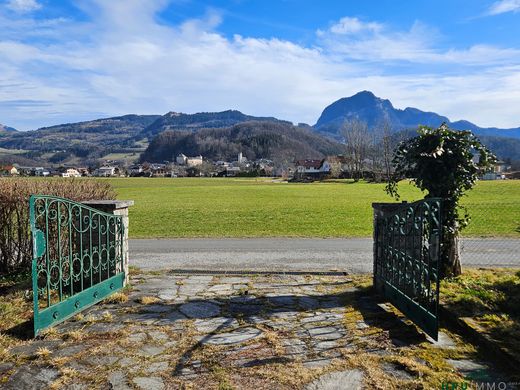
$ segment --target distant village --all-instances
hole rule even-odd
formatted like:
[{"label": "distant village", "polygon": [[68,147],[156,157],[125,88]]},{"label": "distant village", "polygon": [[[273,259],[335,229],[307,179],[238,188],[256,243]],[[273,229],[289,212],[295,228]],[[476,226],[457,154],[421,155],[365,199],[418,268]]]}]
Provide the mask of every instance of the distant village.
[{"label": "distant village", "polygon": [[[375,166],[371,160],[364,161],[362,171],[356,171],[351,160],[344,156],[330,156],[320,159],[301,159],[285,165],[278,165],[267,159],[262,159],[251,161],[241,153],[237,154],[237,159],[233,161],[210,161],[201,156],[187,156],[181,153],[176,158],[174,162],[132,164],[128,165],[120,161],[107,161],[99,167],[64,166],[58,167],[40,167],[22,166],[15,164],[0,166],[0,176],[68,177],[202,177],[280,177],[295,181],[305,181],[320,180],[328,178],[354,178],[380,181],[387,178],[381,169]],[[503,161],[498,161],[493,172],[489,172],[481,177],[485,180],[520,179],[520,172],[511,172],[511,166]]]}]

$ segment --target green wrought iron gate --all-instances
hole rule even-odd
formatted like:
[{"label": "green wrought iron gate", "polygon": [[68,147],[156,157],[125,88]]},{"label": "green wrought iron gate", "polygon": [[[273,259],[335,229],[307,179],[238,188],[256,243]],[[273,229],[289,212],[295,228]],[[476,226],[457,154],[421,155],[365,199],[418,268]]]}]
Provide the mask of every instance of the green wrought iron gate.
[{"label": "green wrought iron gate", "polygon": [[374,285],[377,291],[383,295],[395,306],[433,338],[437,340],[438,332],[439,273],[442,232],[441,214],[442,200],[438,198],[428,198],[414,203],[390,204],[374,204]]},{"label": "green wrought iron gate", "polygon": [[33,195],[30,199],[30,222],[33,244],[32,274],[34,307],[34,332],[36,336],[41,330],[58,323],[94,304],[123,287],[124,281],[124,253],[123,248],[124,228],[122,217],[104,212],[67,199],[50,196]]}]

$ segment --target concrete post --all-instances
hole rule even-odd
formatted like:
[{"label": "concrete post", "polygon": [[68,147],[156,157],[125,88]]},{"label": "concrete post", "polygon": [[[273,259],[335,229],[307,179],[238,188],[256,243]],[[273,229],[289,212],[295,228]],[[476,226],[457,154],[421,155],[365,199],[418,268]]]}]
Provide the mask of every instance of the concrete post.
[{"label": "concrete post", "polygon": [[81,203],[104,212],[122,216],[123,225],[124,227],[123,244],[123,270],[125,274],[125,280],[124,285],[127,285],[129,281],[129,252],[128,237],[129,225],[128,208],[134,205],[134,200],[89,200]]}]

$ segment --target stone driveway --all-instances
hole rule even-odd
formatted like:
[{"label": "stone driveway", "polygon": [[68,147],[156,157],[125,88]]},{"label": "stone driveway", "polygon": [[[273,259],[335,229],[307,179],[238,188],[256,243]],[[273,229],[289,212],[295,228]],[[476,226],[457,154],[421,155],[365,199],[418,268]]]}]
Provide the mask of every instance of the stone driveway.
[{"label": "stone driveway", "polygon": [[39,389],[43,388],[88,389],[275,389],[440,388],[444,382],[461,383],[472,381],[504,381],[504,377],[482,360],[473,346],[462,343],[457,336],[442,333],[441,342],[428,341],[416,328],[385,304],[378,304],[366,289],[366,279],[345,276],[293,275],[189,275],[156,272],[134,275],[131,280],[132,288],[123,294],[118,294],[51,330],[41,339],[23,343],[10,349],[8,361],[0,363],[0,386],[9,389]]}]

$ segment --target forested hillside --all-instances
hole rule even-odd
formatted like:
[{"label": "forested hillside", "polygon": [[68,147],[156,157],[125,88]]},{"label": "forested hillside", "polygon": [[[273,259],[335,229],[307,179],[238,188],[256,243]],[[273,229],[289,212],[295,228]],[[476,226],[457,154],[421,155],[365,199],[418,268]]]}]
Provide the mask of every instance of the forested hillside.
[{"label": "forested hillside", "polygon": [[180,153],[192,156],[202,155],[206,158],[214,160],[234,160],[240,151],[250,160],[264,158],[279,161],[292,161],[297,158],[317,158],[332,154],[342,153],[342,145],[317,134],[308,129],[298,127],[282,122],[267,122],[251,121],[220,129],[201,129],[196,132],[173,130],[168,130],[155,137],[141,157],[142,161],[154,162],[171,161]]}]

